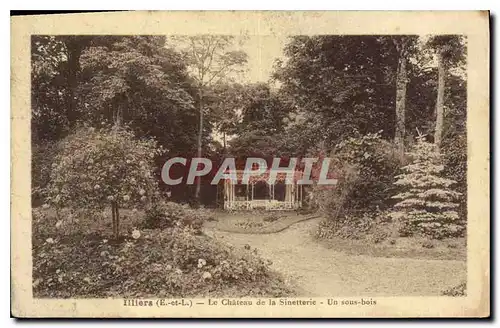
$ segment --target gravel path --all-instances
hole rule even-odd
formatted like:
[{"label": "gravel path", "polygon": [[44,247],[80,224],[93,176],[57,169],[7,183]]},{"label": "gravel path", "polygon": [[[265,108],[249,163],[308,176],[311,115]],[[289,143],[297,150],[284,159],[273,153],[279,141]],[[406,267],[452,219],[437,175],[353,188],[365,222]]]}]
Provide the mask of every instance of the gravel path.
[{"label": "gravel path", "polygon": [[210,229],[207,233],[213,235],[219,239],[235,246],[249,245],[256,248],[263,257],[272,261],[272,267],[286,276],[296,285],[300,296],[320,296],[324,297],[347,296],[439,296],[441,291],[466,280],[466,265],[465,261],[445,260],[433,260],[372,257],[364,255],[349,255],[326,248],[314,241],[310,233],[317,226],[319,218],[298,223],[281,232],[273,234],[240,234],[218,231]]}]

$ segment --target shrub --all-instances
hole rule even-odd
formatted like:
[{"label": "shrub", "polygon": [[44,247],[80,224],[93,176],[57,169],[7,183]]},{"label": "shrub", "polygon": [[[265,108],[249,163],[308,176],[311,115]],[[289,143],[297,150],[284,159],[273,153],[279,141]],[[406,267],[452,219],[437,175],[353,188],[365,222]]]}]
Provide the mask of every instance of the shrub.
[{"label": "shrub", "polygon": [[137,140],[129,130],[116,128],[105,128],[98,129],[83,127],[62,141],[60,151],[52,165],[49,184],[47,188],[48,200],[51,205],[57,208],[68,207],[90,211],[101,210],[107,207],[111,208],[113,221],[113,232],[117,238],[119,229],[119,207],[144,207],[157,190],[156,180],[153,175],[154,157],[162,151],[157,148],[155,140]]},{"label": "shrub", "polygon": [[394,237],[395,233],[394,222],[387,222],[387,212],[377,211],[376,212],[364,213],[357,215],[349,215],[335,221],[327,219],[321,221],[316,234],[316,237],[328,239],[334,237],[338,237],[346,239],[361,239],[368,238],[369,241],[375,243],[379,243],[390,237]]},{"label": "shrub", "polygon": [[348,193],[343,206],[347,210],[358,210],[367,211],[379,209],[383,210],[388,206],[386,201],[388,197],[394,189],[393,183],[395,174],[400,166],[401,160],[397,154],[394,146],[390,143],[381,139],[380,134],[369,134],[356,138],[350,138],[336,145],[334,154],[335,162],[342,167],[345,167],[344,172],[350,175],[346,180],[345,186],[340,185],[337,192],[342,193],[342,189],[346,188]]},{"label": "shrub", "polygon": [[146,228],[153,229],[157,228],[162,229],[168,228],[176,226],[183,227],[187,226],[193,228],[197,233],[201,233],[201,228],[204,222],[212,218],[212,216],[208,211],[201,208],[196,209],[192,209],[187,205],[183,205],[172,202],[154,202],[146,211],[144,225]]},{"label": "shrub", "polygon": [[460,224],[458,214],[455,210],[459,205],[453,201],[461,194],[449,188],[456,182],[441,176],[444,169],[441,155],[433,144],[426,142],[423,137],[419,137],[410,154],[412,160],[410,164],[402,168],[403,173],[397,176],[395,184],[401,188],[401,192],[392,198],[401,200],[394,207],[391,216],[403,222],[402,233],[407,236],[416,233],[438,239],[460,236],[466,228]]},{"label": "shrub", "polygon": [[443,151],[444,168],[443,175],[447,178],[456,181],[455,189],[460,193],[458,199],[459,206],[457,209],[460,224],[466,228],[467,212],[467,137],[466,133],[458,133],[444,139],[442,147]]},{"label": "shrub", "polygon": [[441,292],[441,295],[444,296],[454,296],[452,297],[466,296],[466,284],[467,283],[463,282],[458,285],[447,289]]},{"label": "shrub", "polygon": [[424,248],[431,249],[436,247],[436,243],[432,240],[426,240],[422,243],[422,247]]},{"label": "shrub", "polygon": [[35,207],[43,204],[45,195],[44,196],[44,191],[50,180],[50,175],[53,162],[58,152],[58,144],[55,142],[50,142],[48,141],[40,144],[32,143],[31,158],[31,180],[32,202],[32,206]]},{"label": "shrub", "polygon": [[[392,144],[381,139],[378,133],[355,138],[350,138],[338,144],[332,156],[333,160],[333,165],[338,181],[334,188],[324,188],[320,187],[315,189],[315,197],[320,209],[332,223],[322,225],[322,230],[328,227],[337,230],[333,234],[351,238],[358,234],[358,238],[367,232],[372,223],[365,223],[368,217],[378,216],[379,213],[391,205],[387,203],[387,198],[394,192],[394,176],[400,166],[401,160]],[[326,235],[329,233],[321,232],[318,235]]]},{"label": "shrub", "polygon": [[371,241],[374,243],[380,243],[384,241],[388,238],[390,237],[390,233],[386,230],[378,229],[374,231],[374,232],[371,236]]},{"label": "shrub", "polygon": [[282,214],[274,213],[273,214],[265,216],[263,219],[263,221],[268,222],[273,222],[277,220],[278,220],[284,216]]}]

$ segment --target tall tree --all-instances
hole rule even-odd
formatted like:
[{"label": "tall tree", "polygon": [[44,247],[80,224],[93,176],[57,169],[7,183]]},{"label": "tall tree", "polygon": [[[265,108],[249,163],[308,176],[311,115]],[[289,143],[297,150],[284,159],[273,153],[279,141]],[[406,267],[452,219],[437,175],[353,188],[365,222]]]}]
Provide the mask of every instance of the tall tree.
[{"label": "tall tree", "polygon": [[206,105],[210,110],[208,119],[213,122],[217,133],[222,134],[222,144],[224,152],[227,148],[227,142],[228,136],[234,135],[236,130],[236,126],[239,121],[245,105],[246,91],[247,90],[246,85],[238,83],[219,83],[208,89],[205,95]]},{"label": "tall tree", "polygon": [[408,67],[407,69],[410,53],[411,55],[417,37],[407,36],[393,36],[391,39],[397,51],[398,57],[398,62],[396,72],[396,79],[395,83],[396,87],[395,117],[395,129],[394,140],[401,155],[404,155],[404,145],[406,133],[406,103],[407,85],[409,81],[408,76]]},{"label": "tall tree", "polygon": [[84,49],[90,46],[93,39],[93,36],[58,36],[56,38],[62,41],[65,46],[67,61],[67,72],[66,77],[68,88],[68,104],[67,115],[70,126],[74,126],[78,118],[78,102],[77,91],[79,79],[79,75],[81,70],[80,63],[80,58]]},{"label": "tall tree", "polygon": [[436,116],[434,136],[434,142],[439,150],[441,146],[443,137],[443,131],[445,112],[444,106],[445,88],[445,79],[451,66],[463,63],[465,51],[462,37],[457,35],[441,35],[430,38],[429,42],[429,46],[433,48],[435,52],[437,64],[438,72],[437,97],[436,102]]},{"label": "tall tree", "polygon": [[262,83],[255,83],[242,86],[242,95],[238,106],[239,112],[238,119],[234,126],[233,132],[235,136],[230,142],[230,150],[233,155],[238,157],[255,156],[265,158],[277,156],[278,154],[283,155],[283,145],[286,141],[284,132],[286,123],[285,120],[291,109],[277,91],[270,88],[268,84]]},{"label": "tall tree", "polygon": [[67,84],[65,80],[66,64],[65,45],[53,36],[44,36],[34,35],[31,39],[32,46],[31,51],[31,78],[32,138],[35,144],[38,144],[40,140],[57,140],[63,137],[68,131],[68,124],[66,112],[67,104]]},{"label": "tall tree", "polygon": [[113,36],[101,41],[101,45],[88,48],[82,55],[82,81],[80,90],[85,100],[86,120],[97,122],[107,121],[119,126],[129,124],[139,136],[153,136],[166,148],[174,151],[194,143],[188,135],[196,133],[189,128],[194,125],[196,120],[190,80],[180,54],[165,48],[166,37],[158,36],[129,36],[116,38]]},{"label": "tall tree", "polygon": [[[245,52],[231,49],[235,43],[234,37],[228,36],[206,35],[201,36],[181,37],[177,38],[177,44],[183,51],[197,88],[199,117],[197,144],[197,157],[202,157],[202,152],[203,142],[205,106],[204,99],[206,89],[211,86],[229,79],[234,78],[236,73],[241,71],[242,65],[247,62],[247,56]],[[195,196],[196,201],[199,201],[201,180],[199,178],[196,183]]]},{"label": "tall tree", "polygon": [[282,94],[286,94],[298,114],[296,118],[301,121],[302,128],[295,126],[294,131],[300,133],[299,140],[303,141],[305,146],[323,141],[330,147],[348,137],[382,130],[385,138],[394,138],[394,105],[395,101],[394,82],[398,55],[390,36],[298,36],[290,39],[284,50],[286,61],[276,63],[275,78],[280,82]]}]

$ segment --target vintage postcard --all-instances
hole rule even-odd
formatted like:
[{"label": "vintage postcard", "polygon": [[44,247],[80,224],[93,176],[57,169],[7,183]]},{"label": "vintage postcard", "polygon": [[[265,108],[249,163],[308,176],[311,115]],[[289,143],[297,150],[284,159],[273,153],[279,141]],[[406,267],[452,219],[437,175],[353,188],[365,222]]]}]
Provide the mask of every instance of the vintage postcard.
[{"label": "vintage postcard", "polygon": [[486,317],[490,316],[489,74],[489,13],[485,11],[395,12],[151,12],[147,11],[27,16],[12,17],[12,74],[11,309],[13,317],[296,318]]}]

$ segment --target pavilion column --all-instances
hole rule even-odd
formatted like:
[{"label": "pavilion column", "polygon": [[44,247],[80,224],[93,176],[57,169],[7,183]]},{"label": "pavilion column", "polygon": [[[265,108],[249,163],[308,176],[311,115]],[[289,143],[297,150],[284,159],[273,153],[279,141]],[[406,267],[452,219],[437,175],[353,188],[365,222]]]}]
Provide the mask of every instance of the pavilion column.
[{"label": "pavilion column", "polygon": [[223,187],[223,207],[226,208],[228,207],[228,195],[227,180],[224,180]]},{"label": "pavilion column", "polygon": [[231,182],[231,197],[233,203],[235,199],[235,186],[233,182]]}]

